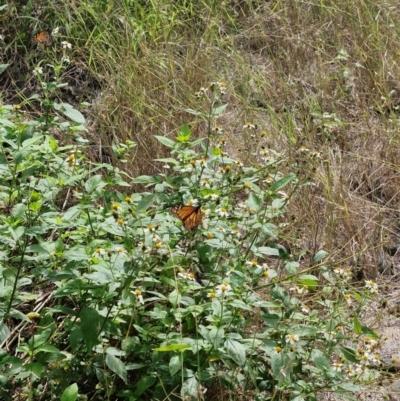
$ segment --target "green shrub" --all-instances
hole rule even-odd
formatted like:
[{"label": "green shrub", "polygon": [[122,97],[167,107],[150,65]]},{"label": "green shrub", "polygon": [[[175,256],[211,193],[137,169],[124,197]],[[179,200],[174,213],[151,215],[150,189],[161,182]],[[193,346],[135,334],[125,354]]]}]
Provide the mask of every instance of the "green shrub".
[{"label": "green shrub", "polygon": [[[3,211],[0,221],[1,305],[0,340],[4,345],[0,354],[2,397],[10,397],[11,391],[20,388],[28,399],[76,399],[79,395],[94,399],[159,400],[170,399],[201,400],[220,390],[221,397],[240,399],[252,393],[257,400],[281,399],[314,399],[321,390],[346,395],[359,388],[356,383],[370,380],[377,374],[367,366],[379,366],[379,357],[371,353],[378,345],[374,332],[361,324],[359,319],[369,294],[377,291],[375,284],[369,281],[366,293],[351,288],[347,269],[331,270],[325,251],[318,251],[305,267],[280,242],[280,231],[287,204],[299,183],[294,174],[279,171],[284,157],[275,150],[262,148],[263,135],[250,122],[243,127],[260,145],[259,164],[247,165],[228,154],[228,145],[215,121],[228,105],[223,103],[224,84],[214,83],[198,92],[201,111],[187,110],[205,123],[204,136],[193,142],[189,125],[182,126],[175,140],[158,136],[159,141],[170,149],[170,158],[157,160],[164,172],[154,176],[131,177],[112,165],[94,163],[87,158],[89,144],[78,134],[85,131],[85,120],[81,113],[69,105],[56,103],[49,94],[59,86],[42,82],[44,116],[36,121],[25,120],[21,107],[5,106],[0,107],[0,131],[2,146],[0,158],[0,199]],[[185,230],[186,220],[170,213],[171,207],[192,206],[199,224],[191,230]],[[128,157],[133,143],[113,147],[120,157]],[[135,192],[135,184],[145,185],[147,192]]]}]

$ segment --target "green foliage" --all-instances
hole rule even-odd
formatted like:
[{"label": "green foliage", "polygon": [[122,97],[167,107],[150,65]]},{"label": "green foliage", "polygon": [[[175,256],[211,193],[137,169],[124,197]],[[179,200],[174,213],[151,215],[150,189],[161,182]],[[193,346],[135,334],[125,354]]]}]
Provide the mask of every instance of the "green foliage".
[{"label": "green foliage", "polygon": [[[170,157],[160,160],[166,172],[153,176],[129,177],[113,165],[92,163],[87,157],[87,143],[77,134],[86,128],[83,115],[70,105],[47,101],[53,88],[43,84],[46,115],[38,120],[26,120],[18,107],[0,106],[0,131],[2,147],[0,158],[0,200],[3,212],[0,219],[1,301],[0,340],[8,346],[0,354],[2,396],[6,399],[8,391],[20,387],[29,399],[50,399],[50,394],[63,400],[75,400],[79,394],[96,392],[96,399],[202,399],[207,389],[218,383],[229,391],[253,391],[261,401],[290,394],[293,399],[314,399],[321,390],[345,394],[358,388],[354,383],[371,379],[375,374],[366,368],[379,362],[368,355],[376,345],[375,333],[361,324],[358,316],[367,296],[360,291],[349,298],[348,274],[344,271],[331,272],[323,265],[311,267],[302,273],[296,258],[279,243],[280,221],[291,198],[282,189],[292,194],[299,184],[294,174],[279,171],[282,156],[274,150],[263,151],[259,164],[245,166],[242,161],[229,156],[214,119],[228,107],[223,101],[225,84],[215,83],[202,91],[197,114],[208,122],[206,136],[192,142],[189,124],[180,128],[175,141],[159,136],[157,140],[170,149]],[[196,230],[186,232],[181,221],[169,213],[169,207],[177,205],[201,205],[202,217]],[[350,347],[365,334],[369,336],[363,351]],[[119,157],[128,155],[134,144],[128,143],[118,148]],[[314,256],[312,264],[322,263],[328,254],[321,250]],[[51,134],[57,131],[72,139],[65,145]],[[146,192],[135,192],[134,183],[145,184]],[[359,309],[353,310],[348,301],[358,297]],[[244,128],[258,136],[256,127],[248,123]],[[325,296],[314,301],[311,296],[320,290]],[[370,281],[367,287],[372,294],[377,290]],[[320,269],[321,277],[310,273]]]}]

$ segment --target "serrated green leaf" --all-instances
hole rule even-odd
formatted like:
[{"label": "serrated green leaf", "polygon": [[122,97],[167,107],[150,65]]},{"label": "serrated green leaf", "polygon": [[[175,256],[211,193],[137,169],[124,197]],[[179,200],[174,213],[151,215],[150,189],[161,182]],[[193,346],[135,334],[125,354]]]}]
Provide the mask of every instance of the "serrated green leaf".
[{"label": "serrated green leaf", "polygon": [[133,396],[138,397],[142,394],[156,382],[156,377],[148,375],[145,375],[136,385],[136,389]]},{"label": "serrated green leaf", "polygon": [[71,222],[76,218],[79,217],[82,212],[81,207],[78,205],[70,207],[65,213],[64,212],[63,219],[64,221]]},{"label": "serrated green leaf", "polygon": [[251,193],[248,198],[247,203],[248,207],[255,211],[259,211],[261,206],[261,199],[257,196],[255,194]]},{"label": "serrated green leaf", "polygon": [[1,320],[0,323],[0,341],[1,343],[6,340],[6,339],[9,335],[10,331],[7,325]]},{"label": "serrated green leaf", "polygon": [[321,351],[317,349],[313,349],[311,355],[312,360],[317,368],[322,371],[326,371],[329,370],[330,366],[330,362],[326,355]]},{"label": "serrated green leaf", "polygon": [[248,305],[242,301],[237,299],[233,299],[229,304],[230,308],[231,307],[237,308],[249,311],[253,311],[253,308]]},{"label": "serrated green leaf", "polygon": [[16,125],[15,124],[9,120],[1,118],[0,119],[0,126],[2,126],[12,128]]},{"label": "serrated green leaf", "polygon": [[228,355],[240,366],[244,366],[246,359],[246,354],[244,346],[240,343],[236,341],[231,339],[227,339],[224,344]]},{"label": "serrated green leaf", "polygon": [[151,194],[142,198],[138,203],[137,208],[136,206],[136,211],[139,212],[143,210],[147,210],[153,203],[157,196],[157,194]]},{"label": "serrated green leaf", "polygon": [[80,124],[86,124],[86,121],[83,115],[71,105],[66,103],[60,103],[60,105],[61,109],[65,116],[69,118],[73,121]]},{"label": "serrated green leaf", "polygon": [[65,389],[60,398],[60,401],[76,401],[76,400],[78,396],[78,386],[75,382],[74,384],[72,384]]},{"label": "serrated green leaf", "polygon": [[199,398],[199,393],[200,385],[195,376],[194,376],[184,381],[181,390],[181,396],[183,400],[187,399],[192,400],[198,400]]},{"label": "serrated green leaf", "polygon": [[219,317],[221,316],[222,308],[221,302],[218,299],[214,298],[212,300],[212,305],[213,315]]},{"label": "serrated green leaf", "polygon": [[209,342],[213,345],[215,349],[218,349],[219,347],[222,343],[224,339],[225,335],[224,329],[222,327],[218,328],[214,327],[214,328],[210,330],[207,334],[207,338]]},{"label": "serrated green leaf", "polygon": [[227,107],[229,105],[227,104],[222,104],[224,105],[217,106],[217,107],[213,109],[212,113],[213,117],[218,116],[218,115],[223,113]]},{"label": "serrated green leaf", "polygon": [[297,262],[288,262],[285,264],[285,268],[288,273],[293,275],[298,273],[299,263]]},{"label": "serrated green leaf", "polygon": [[307,326],[296,326],[291,332],[291,334],[296,334],[300,336],[301,337],[313,336],[317,334],[319,331],[320,330],[315,327]]},{"label": "serrated green leaf", "polygon": [[118,376],[125,382],[123,383],[127,383],[127,371],[124,363],[119,359],[114,356],[114,355],[107,353],[105,361],[108,368]]},{"label": "serrated green leaf", "polygon": [[79,261],[86,260],[88,259],[88,255],[86,253],[85,248],[81,247],[77,247],[70,250],[66,251],[63,255],[64,258],[69,261]]},{"label": "serrated green leaf", "polygon": [[90,177],[85,184],[85,188],[86,190],[89,194],[95,191],[99,191],[106,186],[106,184],[103,179],[101,175],[97,175]]},{"label": "serrated green leaf", "polygon": [[358,392],[363,390],[366,388],[363,386],[357,385],[349,382],[347,383],[342,383],[338,384],[338,388],[339,387],[345,390],[353,392]]},{"label": "serrated green leaf", "polygon": [[139,184],[155,184],[156,182],[154,178],[155,177],[149,176],[144,175],[142,176],[137,177],[132,180],[132,183]]},{"label": "serrated green leaf", "polygon": [[31,374],[37,378],[35,379],[37,379],[41,378],[42,374],[42,373],[44,370],[44,366],[40,362],[36,362],[32,363],[29,363],[23,366],[26,372]]},{"label": "serrated green leaf", "polygon": [[174,376],[182,367],[182,357],[179,353],[179,355],[175,355],[170,358],[169,365],[169,372],[171,376]]},{"label": "serrated green leaf", "polygon": [[279,383],[286,380],[290,375],[293,369],[293,360],[291,360],[289,356],[283,353],[274,353],[271,357],[271,367],[273,374],[274,378],[278,380]]},{"label": "serrated green leaf", "polygon": [[99,315],[97,311],[93,308],[83,308],[80,314],[81,322],[81,327],[82,337],[86,345],[87,352],[89,351],[96,345],[100,343],[99,338],[99,327],[98,329],[99,321]]},{"label": "serrated green leaf", "polygon": [[259,247],[258,249],[257,247],[257,252],[263,255],[278,256],[279,256],[279,250],[274,248],[268,247]]}]

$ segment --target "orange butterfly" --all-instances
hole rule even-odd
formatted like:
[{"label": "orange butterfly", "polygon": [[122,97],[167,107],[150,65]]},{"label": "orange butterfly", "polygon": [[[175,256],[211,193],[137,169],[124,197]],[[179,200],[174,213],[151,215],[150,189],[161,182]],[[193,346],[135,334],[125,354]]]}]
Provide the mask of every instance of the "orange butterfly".
[{"label": "orange butterfly", "polygon": [[184,228],[190,231],[195,230],[202,221],[202,217],[201,206],[196,206],[198,207],[186,205],[177,205],[170,209],[170,213],[177,217],[182,221]]},{"label": "orange butterfly", "polygon": [[47,29],[42,31],[41,31],[35,35],[32,39],[33,42],[41,43],[48,47],[52,46],[54,41],[53,38],[51,29]]}]

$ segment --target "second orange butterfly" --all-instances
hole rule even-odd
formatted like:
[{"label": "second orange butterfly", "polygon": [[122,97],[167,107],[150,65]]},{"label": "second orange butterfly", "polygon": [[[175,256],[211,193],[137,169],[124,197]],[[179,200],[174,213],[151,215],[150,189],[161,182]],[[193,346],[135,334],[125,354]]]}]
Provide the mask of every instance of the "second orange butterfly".
[{"label": "second orange butterfly", "polygon": [[37,33],[32,39],[33,42],[41,43],[48,47],[52,46],[54,41],[53,38],[51,29],[47,29]]},{"label": "second orange butterfly", "polygon": [[195,230],[202,221],[202,215],[201,206],[196,206],[198,207],[186,205],[177,205],[170,209],[171,213],[182,221],[184,228],[190,231]]}]

